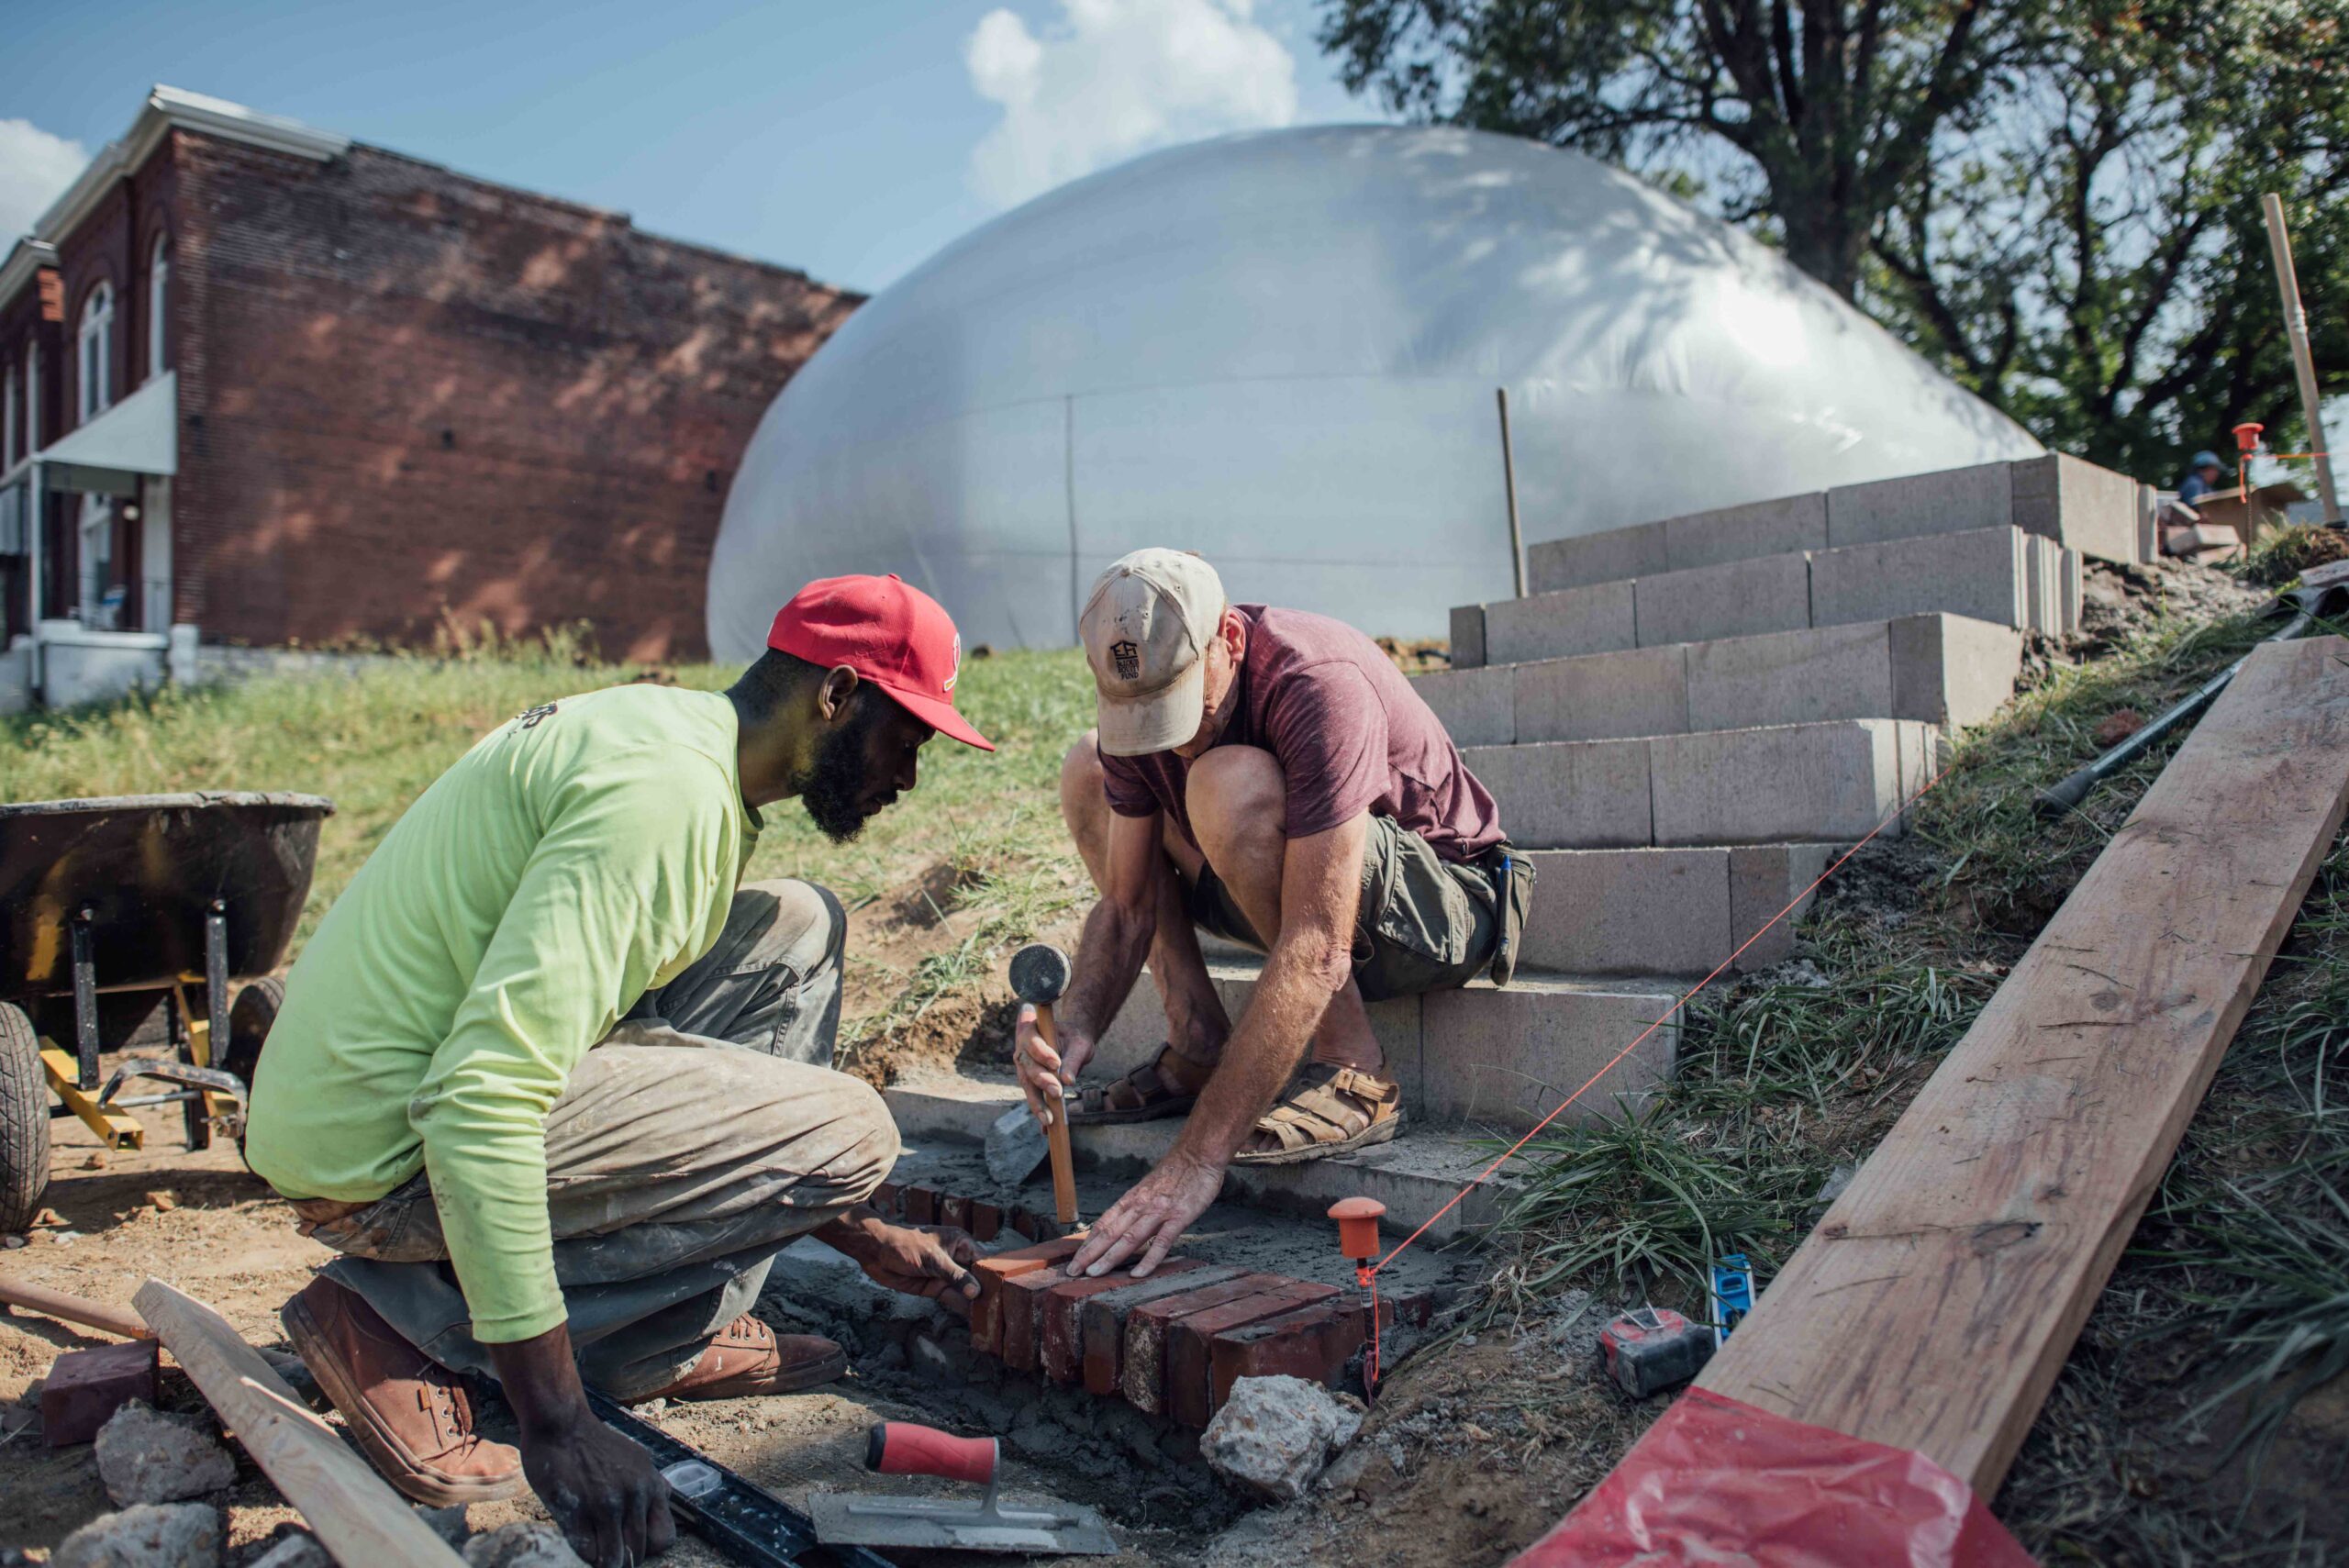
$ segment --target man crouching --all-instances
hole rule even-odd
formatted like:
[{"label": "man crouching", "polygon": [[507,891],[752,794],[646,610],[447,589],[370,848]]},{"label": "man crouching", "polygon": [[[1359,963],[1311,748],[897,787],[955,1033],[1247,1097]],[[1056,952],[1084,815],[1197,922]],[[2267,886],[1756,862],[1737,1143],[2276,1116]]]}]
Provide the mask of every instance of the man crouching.
[{"label": "man crouching", "polygon": [[[436,1505],[504,1497],[528,1481],[590,1564],[639,1562],[674,1539],[665,1485],[645,1451],[594,1418],[582,1383],[626,1402],[787,1392],[839,1376],[845,1358],[829,1340],[777,1335],[751,1313],[775,1252],[801,1233],[825,1240],[893,1288],[975,1295],[967,1236],[886,1225],[864,1203],[898,1155],[898,1135],[875,1092],[832,1069],[846,919],[831,893],[800,881],[737,885],[761,830],[760,806],[796,795],[822,830],[842,840],[917,782],[917,754],[933,732],[993,749],[952,706],[960,642],[943,609],[896,578],[847,577],[809,584],[776,617],[766,653],[725,694],[628,685],[534,706],[484,738],[410,806],[333,906],[294,968],[253,1084],[247,1151],[252,1168],[294,1202],[306,1233],[341,1253],[283,1312],[293,1344],[373,1461],[407,1496]],[[520,1452],[476,1432],[463,1375],[495,1376],[518,1422]]]},{"label": "man crouching", "polygon": [[[1098,1220],[1068,1271],[1098,1274],[1130,1259],[1147,1275],[1217,1195],[1230,1163],[1294,1163],[1389,1140],[1403,1123],[1402,1095],[1372,1029],[1364,1002],[1460,985],[1486,969],[1506,984],[1531,888],[1531,862],[1509,851],[1492,796],[1469,771],[1439,720],[1377,646],[1361,632],[1323,616],[1256,605],[1230,606],[1214,569],[1196,555],[1152,548],[1120,559],[1097,583],[1079,624],[1097,688],[1098,728],[1071,749],[1061,779],[1063,813],[1101,896],[1085,926],[1073,984],[1057,1009],[1058,1051],[1043,1043],[1025,1012],[1017,1029],[1019,1073],[1032,1107],[1072,1088],[1148,960],[1165,1006],[1169,1039],[1152,1061],[1068,1106],[1071,1124],[1188,1115],[1172,1151]],[[1235,1029],[1209,980],[1196,929],[1265,951],[1266,963]]]}]

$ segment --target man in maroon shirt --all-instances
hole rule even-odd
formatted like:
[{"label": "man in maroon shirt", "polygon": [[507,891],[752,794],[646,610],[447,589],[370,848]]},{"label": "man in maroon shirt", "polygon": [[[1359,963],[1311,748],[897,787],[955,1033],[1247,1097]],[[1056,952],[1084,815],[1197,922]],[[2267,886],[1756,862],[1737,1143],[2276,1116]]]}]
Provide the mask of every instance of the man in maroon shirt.
[{"label": "man in maroon shirt", "polygon": [[[1042,1041],[1024,1009],[1018,1029],[1019,1073],[1032,1109],[1054,1115],[1148,960],[1165,1004],[1169,1039],[1154,1061],[1065,1105],[1072,1123],[1189,1116],[1165,1159],[1097,1221],[1069,1271],[1098,1274],[1139,1255],[1134,1273],[1147,1275],[1217,1195],[1230,1162],[1288,1163],[1386,1141],[1401,1125],[1400,1094],[1368,1021],[1365,1001],[1459,985],[1487,967],[1505,983],[1531,883],[1531,862],[1509,852],[1491,795],[1468,771],[1442,725],[1383,652],[1364,633],[1318,614],[1227,602],[1218,574],[1196,554],[1149,548],[1118,561],[1097,582],[1079,625],[1097,684],[1098,727],[1071,749],[1062,776],[1063,812],[1101,896],[1085,925],[1072,986],[1056,1011],[1057,1048]],[[1265,951],[1266,964],[1236,1028],[1219,1001],[1196,938],[1198,928]]]}]

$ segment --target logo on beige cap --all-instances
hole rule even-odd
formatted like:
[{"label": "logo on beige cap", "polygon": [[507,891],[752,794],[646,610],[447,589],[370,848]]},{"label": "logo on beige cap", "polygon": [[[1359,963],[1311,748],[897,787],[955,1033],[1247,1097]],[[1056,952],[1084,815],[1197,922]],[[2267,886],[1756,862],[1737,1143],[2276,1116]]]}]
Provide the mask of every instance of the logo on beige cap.
[{"label": "logo on beige cap", "polygon": [[1130,640],[1119,640],[1111,645],[1109,650],[1118,679],[1130,683],[1140,677],[1140,651],[1137,644]]}]

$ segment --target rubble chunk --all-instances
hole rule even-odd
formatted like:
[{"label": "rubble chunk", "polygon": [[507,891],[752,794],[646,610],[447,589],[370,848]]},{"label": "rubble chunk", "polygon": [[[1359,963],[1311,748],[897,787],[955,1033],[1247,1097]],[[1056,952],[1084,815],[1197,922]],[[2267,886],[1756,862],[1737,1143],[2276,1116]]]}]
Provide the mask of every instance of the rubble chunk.
[{"label": "rubble chunk", "polygon": [[177,1502],[228,1487],[237,1477],[234,1458],[217,1438],[210,1422],[193,1417],[164,1414],[138,1399],[124,1404],[99,1430],[95,1442],[98,1469],[110,1496],[118,1506]]},{"label": "rubble chunk", "polygon": [[543,1521],[526,1521],[508,1524],[467,1540],[462,1555],[471,1568],[586,1568],[556,1528]]},{"label": "rubble chunk", "polygon": [[145,1504],[102,1516],[72,1533],[50,1556],[50,1568],[219,1568],[224,1545],[219,1512],[208,1504]]},{"label": "rubble chunk", "polygon": [[315,1537],[304,1531],[294,1530],[279,1538],[267,1552],[249,1564],[249,1568],[337,1568],[332,1556]]},{"label": "rubble chunk", "polygon": [[1209,1467],[1228,1479],[1279,1502],[1290,1502],[1304,1495],[1331,1459],[1360,1429],[1363,1415],[1319,1385],[1295,1376],[1243,1377],[1235,1383],[1229,1398],[1200,1437],[1201,1454]]}]

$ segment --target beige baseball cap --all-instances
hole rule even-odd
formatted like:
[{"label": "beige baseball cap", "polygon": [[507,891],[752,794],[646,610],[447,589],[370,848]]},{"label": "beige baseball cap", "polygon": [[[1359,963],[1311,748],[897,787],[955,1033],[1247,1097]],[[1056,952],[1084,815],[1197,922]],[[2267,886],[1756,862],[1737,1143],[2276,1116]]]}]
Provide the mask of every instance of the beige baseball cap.
[{"label": "beige baseball cap", "polygon": [[1136,756],[1169,751],[1193,738],[1204,715],[1205,650],[1216,634],[1227,602],[1217,573],[1196,553],[1148,547],[1118,560],[1098,577],[1079,617],[1079,634],[1097,684],[1099,748],[1106,755]]}]

